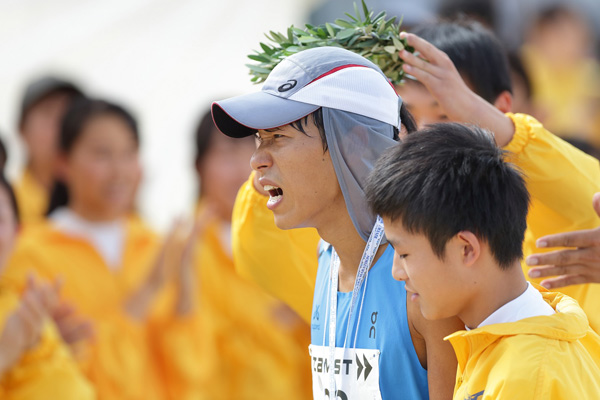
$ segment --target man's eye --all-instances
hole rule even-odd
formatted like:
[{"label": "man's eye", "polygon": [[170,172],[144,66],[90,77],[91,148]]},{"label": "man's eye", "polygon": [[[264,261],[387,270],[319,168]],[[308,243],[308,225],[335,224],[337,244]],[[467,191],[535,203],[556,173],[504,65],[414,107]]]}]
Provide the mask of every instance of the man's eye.
[{"label": "man's eye", "polygon": [[407,254],[398,254],[398,256],[400,259],[404,259],[409,255]]},{"label": "man's eye", "polygon": [[275,139],[283,138],[284,136],[285,135],[278,134],[274,134],[273,137]]}]

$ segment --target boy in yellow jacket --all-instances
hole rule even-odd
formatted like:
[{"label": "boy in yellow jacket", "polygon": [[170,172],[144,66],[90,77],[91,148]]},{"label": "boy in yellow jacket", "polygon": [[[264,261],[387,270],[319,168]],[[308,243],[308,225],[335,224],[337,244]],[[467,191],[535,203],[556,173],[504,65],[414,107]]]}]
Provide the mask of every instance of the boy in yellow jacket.
[{"label": "boy in yellow jacket", "polygon": [[549,399],[600,398],[600,338],[590,328],[586,315],[574,300],[562,294],[538,290],[526,280],[520,267],[529,200],[524,180],[518,171],[505,161],[506,153],[497,147],[494,136],[488,131],[455,123],[432,125],[408,137],[379,160],[368,181],[367,196],[373,211],[383,217],[386,236],[395,251],[393,273],[395,279],[404,281],[411,300],[417,304],[425,318],[435,320],[457,316],[464,322],[466,330],[457,332],[447,337],[453,346],[458,360],[458,369],[454,399]]}]

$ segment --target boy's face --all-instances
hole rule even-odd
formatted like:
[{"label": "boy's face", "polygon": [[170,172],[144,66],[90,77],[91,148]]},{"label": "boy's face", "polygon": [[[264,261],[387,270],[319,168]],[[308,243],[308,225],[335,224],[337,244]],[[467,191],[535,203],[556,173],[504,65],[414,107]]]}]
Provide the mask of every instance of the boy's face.
[{"label": "boy's face", "polygon": [[433,320],[446,318],[458,315],[462,308],[461,298],[462,286],[459,271],[460,259],[450,251],[453,246],[452,240],[447,244],[444,259],[440,259],[433,251],[428,239],[423,234],[411,234],[404,229],[400,220],[393,221],[383,216],[385,235],[395,251],[392,273],[394,279],[405,282],[410,301],[418,302],[421,312],[426,319]]},{"label": "boy's face", "polygon": [[449,120],[444,111],[440,106],[437,101],[421,83],[407,79],[403,85],[397,85],[396,90],[403,100],[404,104],[414,117],[417,123],[419,128],[423,128],[425,125],[442,122],[448,122]]},{"label": "boy's face", "polygon": [[346,211],[345,205],[329,153],[323,151],[323,145],[317,128],[309,116],[305,129],[305,134],[288,125],[275,130],[260,130],[257,135],[260,144],[251,158],[251,166],[258,173],[260,185],[271,194],[267,204],[268,208],[273,211],[276,225],[283,230],[301,227],[317,227],[335,223],[337,213],[341,210]]}]

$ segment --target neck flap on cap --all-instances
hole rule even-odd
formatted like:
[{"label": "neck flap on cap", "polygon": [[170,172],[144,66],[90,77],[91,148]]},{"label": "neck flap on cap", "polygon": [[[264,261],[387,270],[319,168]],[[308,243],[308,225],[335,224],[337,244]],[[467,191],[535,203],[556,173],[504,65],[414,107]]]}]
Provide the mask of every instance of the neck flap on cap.
[{"label": "neck flap on cap", "polygon": [[[339,110],[323,107],[323,114],[324,128],[330,155],[339,184],[344,197],[347,209],[355,228],[363,240],[367,241],[377,217],[371,212],[366,200],[364,188],[368,175],[372,170],[377,159],[389,148],[398,144],[394,139],[394,130],[392,125],[360,115]],[[399,97],[398,110],[402,104]]]}]

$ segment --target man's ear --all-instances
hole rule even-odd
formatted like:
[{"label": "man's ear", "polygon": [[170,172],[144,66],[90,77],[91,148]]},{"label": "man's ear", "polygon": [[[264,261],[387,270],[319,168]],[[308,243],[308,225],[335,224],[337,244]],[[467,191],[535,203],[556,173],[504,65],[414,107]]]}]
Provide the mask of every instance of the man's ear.
[{"label": "man's ear", "polygon": [[512,107],[513,99],[512,94],[508,91],[503,91],[495,100],[493,104],[499,110],[504,113],[507,113],[512,111]]},{"label": "man's ear", "polygon": [[472,232],[468,231],[460,231],[456,236],[458,240],[461,247],[461,253],[462,261],[465,266],[472,266],[480,258],[481,252],[481,242]]}]

